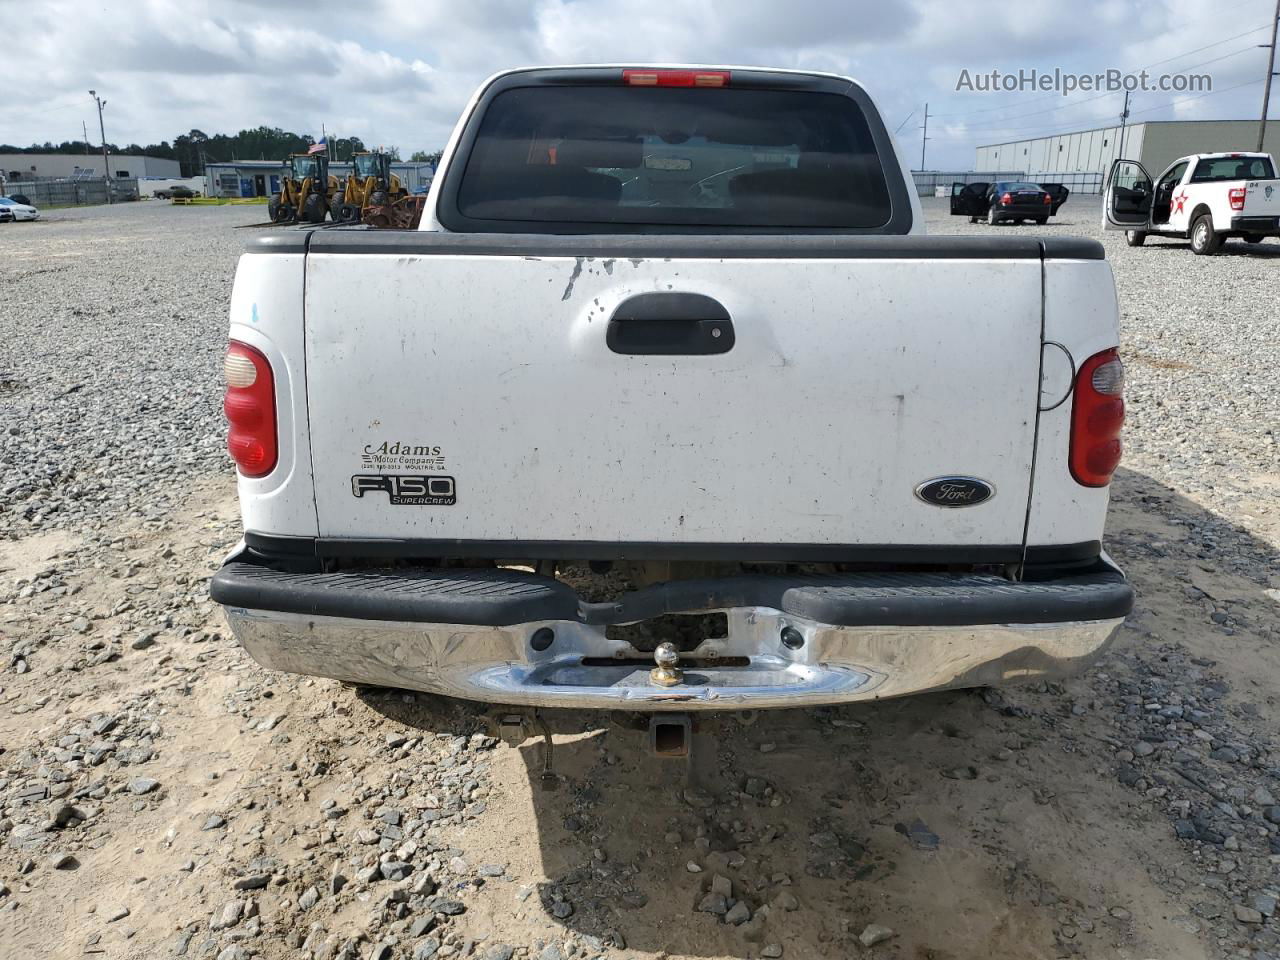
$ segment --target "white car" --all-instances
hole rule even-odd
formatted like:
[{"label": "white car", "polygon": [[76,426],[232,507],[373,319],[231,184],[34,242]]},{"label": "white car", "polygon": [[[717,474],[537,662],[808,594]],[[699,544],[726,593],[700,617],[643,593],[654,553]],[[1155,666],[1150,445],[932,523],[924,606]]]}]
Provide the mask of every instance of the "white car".
[{"label": "white car", "polygon": [[39,219],[39,212],[36,207],[21,203],[9,197],[0,197],[0,208],[11,214],[11,218],[5,218],[0,215],[0,219],[19,221],[33,221]]}]

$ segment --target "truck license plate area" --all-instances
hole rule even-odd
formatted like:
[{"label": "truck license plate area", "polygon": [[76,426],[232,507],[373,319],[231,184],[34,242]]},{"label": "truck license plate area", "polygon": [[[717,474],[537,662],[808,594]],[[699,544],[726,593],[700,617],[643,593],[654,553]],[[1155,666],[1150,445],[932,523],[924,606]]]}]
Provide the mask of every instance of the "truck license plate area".
[{"label": "truck license plate area", "polygon": [[[771,656],[726,658],[707,663],[689,662],[683,672],[681,685],[665,688],[656,687],[650,680],[651,663],[639,663],[592,658],[571,662],[561,662],[533,672],[529,680],[539,686],[552,688],[609,689],[624,698],[677,700],[712,699],[733,696],[755,690],[803,689],[833,683],[838,677],[823,668]],[[849,691],[863,686],[872,678],[866,673],[855,670],[840,671],[836,685]]]}]

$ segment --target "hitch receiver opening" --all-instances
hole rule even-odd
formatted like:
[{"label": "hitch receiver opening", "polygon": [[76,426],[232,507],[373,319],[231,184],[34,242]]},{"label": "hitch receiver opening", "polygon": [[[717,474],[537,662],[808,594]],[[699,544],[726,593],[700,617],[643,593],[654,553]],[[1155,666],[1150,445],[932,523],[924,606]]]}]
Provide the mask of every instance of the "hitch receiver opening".
[{"label": "hitch receiver opening", "polygon": [[651,752],[659,758],[678,759],[687,759],[690,752],[691,720],[688,714],[660,714],[654,716],[650,721],[649,730]]}]

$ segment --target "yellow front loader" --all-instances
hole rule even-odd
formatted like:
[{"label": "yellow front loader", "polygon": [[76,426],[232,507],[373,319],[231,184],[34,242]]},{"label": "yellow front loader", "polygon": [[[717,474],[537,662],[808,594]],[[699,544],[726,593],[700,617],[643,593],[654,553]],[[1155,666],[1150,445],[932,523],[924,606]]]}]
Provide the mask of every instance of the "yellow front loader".
[{"label": "yellow front loader", "polygon": [[268,202],[269,217],[275,223],[297,222],[322,223],[331,212],[337,220],[334,204],[338,189],[337,178],[328,174],[328,157],[323,153],[309,154],[293,154],[283,162],[281,191]]},{"label": "yellow front loader", "polygon": [[378,151],[357,153],[352,156],[353,171],[347,178],[333,219],[343,222],[359,222],[379,210],[390,207],[408,196],[408,191],[398,177],[390,170],[391,158],[387,153]]}]

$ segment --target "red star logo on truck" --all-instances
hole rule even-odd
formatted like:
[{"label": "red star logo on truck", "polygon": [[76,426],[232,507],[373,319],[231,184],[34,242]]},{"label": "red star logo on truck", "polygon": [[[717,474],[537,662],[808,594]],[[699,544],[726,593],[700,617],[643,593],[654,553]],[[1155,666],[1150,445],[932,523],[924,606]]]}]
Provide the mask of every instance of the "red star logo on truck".
[{"label": "red star logo on truck", "polygon": [[1183,212],[1185,202],[1188,198],[1184,187],[1178,194],[1172,197],[1173,206],[1172,213],[1179,213]]}]

